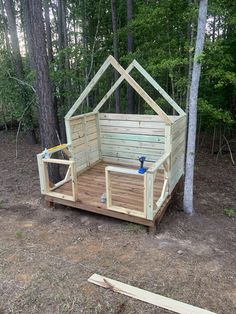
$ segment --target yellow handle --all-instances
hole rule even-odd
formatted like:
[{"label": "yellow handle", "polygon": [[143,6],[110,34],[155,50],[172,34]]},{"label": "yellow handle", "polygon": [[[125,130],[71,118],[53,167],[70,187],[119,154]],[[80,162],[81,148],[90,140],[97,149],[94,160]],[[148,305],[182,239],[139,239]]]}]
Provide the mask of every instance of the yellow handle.
[{"label": "yellow handle", "polygon": [[50,152],[54,150],[61,149],[63,149],[67,147],[67,144],[62,144],[58,145],[48,149],[48,152]]}]

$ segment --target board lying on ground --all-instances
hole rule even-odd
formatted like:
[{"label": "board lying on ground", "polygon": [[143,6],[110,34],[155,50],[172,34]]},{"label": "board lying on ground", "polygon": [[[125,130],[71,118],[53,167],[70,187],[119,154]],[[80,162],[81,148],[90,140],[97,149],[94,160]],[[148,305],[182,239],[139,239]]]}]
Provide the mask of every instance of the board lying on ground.
[{"label": "board lying on ground", "polygon": [[93,274],[88,280],[89,282],[97,285],[107,289],[111,289],[112,291],[120,293],[136,299],[140,300],[177,313],[184,314],[217,314],[207,310],[194,306],[172,299],[135,287],[129,285],[97,274]]},{"label": "board lying on ground", "polygon": [[[67,139],[67,143],[47,150],[37,155],[39,171],[41,191],[48,201],[62,204],[118,218],[143,224],[152,227],[163,215],[184,172],[184,164],[186,125],[186,114],[139,64],[134,60],[125,71],[113,57],[109,56],[100,69],[65,117]],[[154,111],[156,115],[149,115],[102,113],[98,112],[105,102],[122,82],[123,80],[127,81]],[[119,78],[91,113],[73,116],[73,115],[110,64],[121,74]],[[128,73],[135,67],[176,111],[176,115],[172,116],[166,114]],[[49,183],[48,167],[52,162],[67,166],[68,170],[63,180],[53,185]],[[144,175],[138,172],[139,162],[138,158],[145,155],[147,160],[145,164],[148,168]],[[61,150],[69,156],[69,160],[52,158],[52,154]],[[101,203],[104,193],[106,194],[106,203]]]}]

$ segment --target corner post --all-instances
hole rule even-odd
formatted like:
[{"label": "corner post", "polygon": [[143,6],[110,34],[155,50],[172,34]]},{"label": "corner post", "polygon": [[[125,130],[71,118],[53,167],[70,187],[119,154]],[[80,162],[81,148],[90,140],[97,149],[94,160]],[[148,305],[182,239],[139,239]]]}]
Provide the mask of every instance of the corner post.
[{"label": "corner post", "polygon": [[41,154],[37,154],[38,171],[39,172],[40,186],[41,194],[46,194],[47,192],[46,182],[44,166],[43,157],[44,159],[42,152]]},{"label": "corner post", "polygon": [[144,187],[145,185],[144,194],[145,192],[144,199],[144,206],[145,206],[144,210],[146,213],[146,217],[148,220],[152,220],[153,218],[153,200],[154,182],[154,174],[147,171],[144,175]]},{"label": "corner post", "polygon": [[75,163],[76,162],[72,161],[70,166],[71,170],[71,174],[72,186],[72,194],[75,202],[76,200],[77,202],[78,196],[78,190],[77,175]]}]

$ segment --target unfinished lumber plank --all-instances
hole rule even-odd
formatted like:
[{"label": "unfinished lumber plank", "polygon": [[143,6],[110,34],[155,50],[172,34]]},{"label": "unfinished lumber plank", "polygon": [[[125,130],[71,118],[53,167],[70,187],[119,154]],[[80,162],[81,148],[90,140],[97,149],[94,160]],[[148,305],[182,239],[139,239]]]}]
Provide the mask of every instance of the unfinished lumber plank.
[{"label": "unfinished lumber plank", "polygon": [[162,118],[165,123],[170,125],[172,124],[172,120],[169,117],[157,104],[142,88],[125,70],[117,61],[113,56],[110,56],[110,62],[113,66],[125,79],[133,88],[156,113]]},{"label": "unfinished lumber plank", "polygon": [[148,303],[152,304],[165,309],[172,311],[176,313],[185,314],[213,314],[215,313],[210,311],[179,301],[157,294],[150,292],[149,291],[132,286],[97,274],[93,274],[88,280],[89,282],[97,285],[107,289],[111,289],[111,290],[142,301]]},{"label": "unfinished lumber plank", "polygon": [[113,120],[132,121],[136,121],[145,122],[143,121],[152,122],[158,122],[158,125],[160,122],[163,126],[164,122],[163,120],[160,116],[156,115],[150,115],[134,114],[108,113],[99,113],[99,119],[102,120]]}]

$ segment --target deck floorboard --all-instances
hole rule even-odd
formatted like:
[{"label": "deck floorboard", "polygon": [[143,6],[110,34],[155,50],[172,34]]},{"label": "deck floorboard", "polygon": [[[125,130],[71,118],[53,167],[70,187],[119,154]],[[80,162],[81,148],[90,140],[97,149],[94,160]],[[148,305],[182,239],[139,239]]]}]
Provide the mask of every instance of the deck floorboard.
[{"label": "deck floorboard", "polygon": [[[112,163],[100,162],[78,175],[78,199],[76,203],[79,203],[74,207],[79,207],[78,204],[87,207],[95,207],[101,210],[103,209],[107,209],[105,204],[101,202],[101,195],[106,192],[105,175],[105,168]],[[113,205],[133,209],[139,211],[143,211],[144,193],[144,176],[139,176],[115,173],[111,175],[111,184]],[[163,172],[159,171],[156,176],[154,184],[154,202],[156,202],[160,195],[163,184]],[[55,190],[55,192],[63,193],[67,195],[72,195],[72,186],[70,181]],[[118,164],[111,164],[118,166],[132,168],[131,166],[126,166]]]}]

